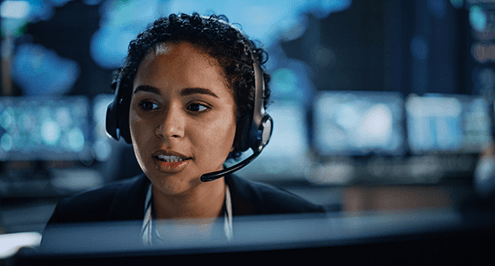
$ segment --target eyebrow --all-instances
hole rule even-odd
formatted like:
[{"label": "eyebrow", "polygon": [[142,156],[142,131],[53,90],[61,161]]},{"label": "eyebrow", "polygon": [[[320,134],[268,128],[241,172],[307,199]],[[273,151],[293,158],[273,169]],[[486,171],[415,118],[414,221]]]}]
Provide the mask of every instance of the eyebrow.
[{"label": "eyebrow", "polygon": [[201,94],[208,95],[212,96],[216,98],[220,98],[210,90],[205,88],[185,88],[181,90],[180,95],[182,96],[186,96],[196,94]]},{"label": "eyebrow", "polygon": [[[198,94],[209,95],[216,98],[220,98],[219,97],[209,89],[205,88],[190,87],[192,88],[184,88],[180,91],[180,95],[183,96],[187,96],[195,94]],[[134,94],[140,91],[148,92],[153,93],[158,95],[162,95],[159,89],[148,85],[140,85],[135,89]]]},{"label": "eyebrow", "polygon": [[161,95],[160,91],[156,88],[151,86],[145,85],[140,85],[135,89],[133,93],[135,94],[140,91],[153,93],[156,94]]}]

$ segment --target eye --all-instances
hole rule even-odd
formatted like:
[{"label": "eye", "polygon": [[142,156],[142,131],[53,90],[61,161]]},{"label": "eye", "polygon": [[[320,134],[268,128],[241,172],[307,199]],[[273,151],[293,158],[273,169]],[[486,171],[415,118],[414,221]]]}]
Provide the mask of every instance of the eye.
[{"label": "eye", "polygon": [[149,101],[143,101],[139,103],[140,108],[145,111],[151,111],[160,108],[159,105],[153,102]]},{"label": "eye", "polygon": [[208,110],[209,108],[208,106],[198,103],[192,103],[187,106],[187,110],[195,112],[203,112]]}]

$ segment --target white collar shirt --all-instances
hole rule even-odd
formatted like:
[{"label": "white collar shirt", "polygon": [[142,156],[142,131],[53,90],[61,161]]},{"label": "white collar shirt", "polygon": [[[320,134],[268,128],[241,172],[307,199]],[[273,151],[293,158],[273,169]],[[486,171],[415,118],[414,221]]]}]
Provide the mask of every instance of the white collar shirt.
[{"label": "white collar shirt", "polygon": [[[153,215],[152,192],[152,184],[150,184],[146,195],[145,204],[145,208],[144,216],[141,233],[142,242],[147,246],[151,246],[157,243],[163,242],[165,241],[158,231],[154,219]],[[230,241],[233,239],[232,212],[232,202],[230,192],[228,185],[226,185],[225,194],[224,211],[223,220],[224,218],[223,227],[223,231],[227,240]]]}]

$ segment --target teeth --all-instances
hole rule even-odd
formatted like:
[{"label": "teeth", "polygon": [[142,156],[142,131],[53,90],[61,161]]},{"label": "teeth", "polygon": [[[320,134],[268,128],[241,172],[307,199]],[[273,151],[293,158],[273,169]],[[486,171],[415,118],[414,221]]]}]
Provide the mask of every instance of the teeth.
[{"label": "teeth", "polygon": [[181,158],[177,156],[172,156],[158,155],[157,158],[163,161],[170,162],[180,162],[184,160],[184,159]]}]

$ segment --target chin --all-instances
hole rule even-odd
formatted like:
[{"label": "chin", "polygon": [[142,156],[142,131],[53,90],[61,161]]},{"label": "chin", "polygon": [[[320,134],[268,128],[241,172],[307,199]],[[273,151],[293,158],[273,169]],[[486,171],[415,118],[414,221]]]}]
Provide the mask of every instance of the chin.
[{"label": "chin", "polygon": [[166,175],[160,172],[156,173],[150,173],[150,175],[146,174],[152,183],[154,187],[158,189],[162,193],[170,196],[179,195],[183,194],[197,186],[201,183],[200,178],[188,178],[184,177],[180,174],[176,174]]}]

